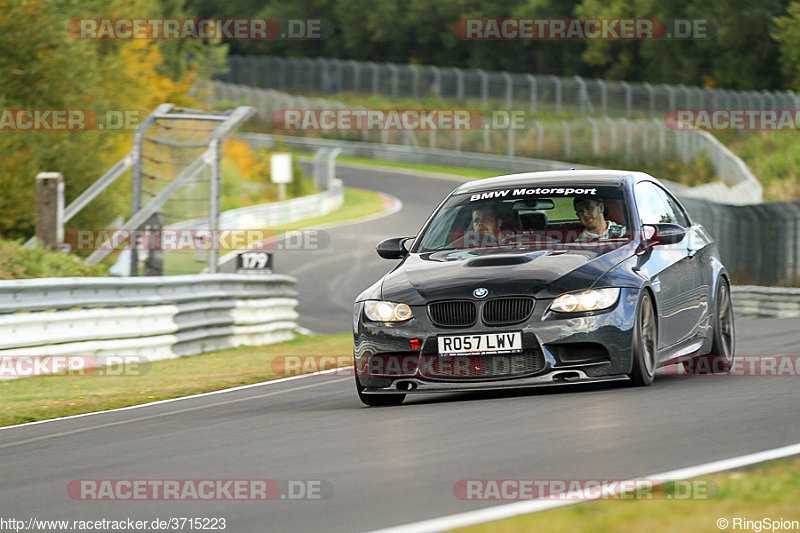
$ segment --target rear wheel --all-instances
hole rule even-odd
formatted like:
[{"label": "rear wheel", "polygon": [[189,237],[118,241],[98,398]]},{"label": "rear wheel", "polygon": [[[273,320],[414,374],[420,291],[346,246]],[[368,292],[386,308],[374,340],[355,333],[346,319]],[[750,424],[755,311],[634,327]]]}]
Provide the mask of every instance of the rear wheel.
[{"label": "rear wheel", "polygon": [[404,401],[406,394],[363,394],[365,387],[361,385],[361,384],[357,375],[356,374],[355,379],[356,388],[359,398],[365,405],[378,407],[383,406],[394,406],[399,405]]},{"label": "rear wheel", "polygon": [[650,294],[644,289],[638,305],[633,337],[633,364],[632,371],[628,376],[632,385],[637,386],[649,386],[653,383],[657,360],[657,326],[655,312]]},{"label": "rear wheel", "polygon": [[729,372],[733,365],[735,342],[734,318],[729,286],[725,278],[720,278],[716,294],[711,353],[696,357],[683,363],[686,373],[691,375]]}]

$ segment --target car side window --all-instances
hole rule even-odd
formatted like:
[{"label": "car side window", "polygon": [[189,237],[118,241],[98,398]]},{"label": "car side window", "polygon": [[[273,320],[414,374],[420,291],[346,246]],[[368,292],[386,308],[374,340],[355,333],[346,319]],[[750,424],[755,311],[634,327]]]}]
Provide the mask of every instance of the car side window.
[{"label": "car side window", "polygon": [[636,202],[642,224],[649,224],[670,223],[679,224],[678,219],[673,209],[669,204],[668,197],[659,187],[650,182],[640,182],[635,186],[636,198]]},{"label": "car side window", "polygon": [[687,228],[691,226],[691,224],[685,212],[678,202],[673,198],[666,193],[666,198],[674,214],[678,224],[682,226]]}]

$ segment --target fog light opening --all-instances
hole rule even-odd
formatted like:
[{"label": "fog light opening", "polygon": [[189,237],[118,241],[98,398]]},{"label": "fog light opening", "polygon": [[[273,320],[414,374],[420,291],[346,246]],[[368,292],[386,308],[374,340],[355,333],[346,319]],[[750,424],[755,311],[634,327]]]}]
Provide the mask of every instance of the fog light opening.
[{"label": "fog light opening", "polygon": [[560,372],[556,374],[552,378],[554,382],[566,382],[575,380],[580,379],[580,374],[577,372]]},{"label": "fog light opening", "polygon": [[417,384],[415,382],[405,381],[401,381],[396,384],[396,387],[398,390],[407,391],[415,390],[417,388]]}]

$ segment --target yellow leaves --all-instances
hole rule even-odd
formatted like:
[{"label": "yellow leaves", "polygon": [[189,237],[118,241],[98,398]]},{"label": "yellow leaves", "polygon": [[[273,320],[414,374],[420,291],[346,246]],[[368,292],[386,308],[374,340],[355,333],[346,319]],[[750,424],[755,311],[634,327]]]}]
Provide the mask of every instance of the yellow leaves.
[{"label": "yellow leaves", "polygon": [[223,149],[224,157],[230,161],[236,166],[240,173],[247,181],[256,182],[262,181],[262,177],[268,174],[268,163],[258,156],[247,143],[236,139],[229,139],[224,144]]}]

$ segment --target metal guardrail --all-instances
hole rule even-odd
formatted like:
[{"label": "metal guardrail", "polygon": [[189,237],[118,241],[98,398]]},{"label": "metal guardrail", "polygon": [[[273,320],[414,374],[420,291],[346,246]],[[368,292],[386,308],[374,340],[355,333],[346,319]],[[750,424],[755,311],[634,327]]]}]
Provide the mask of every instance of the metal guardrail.
[{"label": "metal guardrail", "polygon": [[791,318],[800,317],[800,288],[745,286],[732,286],[732,299],[735,311],[737,316],[750,317]]},{"label": "metal guardrail", "polygon": [[264,345],[291,339],[297,327],[295,279],[284,275],[203,274],[187,276],[120,278],[52,278],[0,281],[0,357],[24,356],[77,355],[88,356],[133,355],[152,360],[195,354],[242,345]]},{"label": "metal guardrail", "polygon": [[379,94],[394,97],[431,98],[459,100],[475,99],[485,103],[490,101],[503,103],[508,108],[528,108],[534,110],[547,106],[559,115],[570,112],[585,116],[634,118],[640,116],[662,120],[666,112],[673,109],[800,109],[800,95],[791,91],[740,91],[583,78],[578,76],[564,77],[466,69],[318,58],[293,58],[258,56],[227,56],[229,72],[217,77],[223,81],[256,87],[328,94],[347,92],[364,95]]},{"label": "metal guardrail", "polygon": [[[415,147],[407,153],[418,152],[425,145],[432,149],[440,148],[459,153],[471,152],[492,154],[498,160],[503,160],[501,155],[534,157],[544,161],[554,160],[568,161],[572,158],[595,159],[614,157],[634,165],[655,160],[680,160],[686,165],[701,155],[709,158],[715,172],[723,181],[692,191],[692,196],[732,204],[760,203],[763,197],[762,186],[743,161],[706,131],[678,131],[669,129],[663,121],[651,120],[606,119],[600,120],[587,118],[569,121],[543,122],[532,120],[526,122],[523,129],[492,130],[486,127],[476,130],[431,130],[427,132],[375,130],[325,132],[326,137],[334,136],[346,140],[370,141],[384,145],[398,145]],[[322,98],[308,98],[266,89],[216,82],[206,86],[211,102],[226,101],[244,102],[257,109],[257,116],[270,127],[274,112],[285,109],[340,109],[348,107],[344,103]],[[573,168],[578,165],[563,163]]]},{"label": "metal guardrail", "polygon": [[321,148],[338,149],[342,155],[411,163],[419,163],[517,171],[581,169],[596,168],[589,166],[557,161],[522,157],[513,157],[422,147],[366,142],[277,135],[257,133],[243,133],[236,136],[254,146],[270,146],[279,140],[280,142],[293,150],[311,152]]},{"label": "metal guardrail", "polygon": [[[322,192],[282,201],[234,209],[222,212],[219,219],[219,228],[226,230],[266,228],[326,215],[340,208],[344,201],[344,188],[341,180],[334,178],[331,182],[329,188]],[[177,223],[169,226],[170,229],[191,229],[208,227],[207,219],[201,218]]]}]

